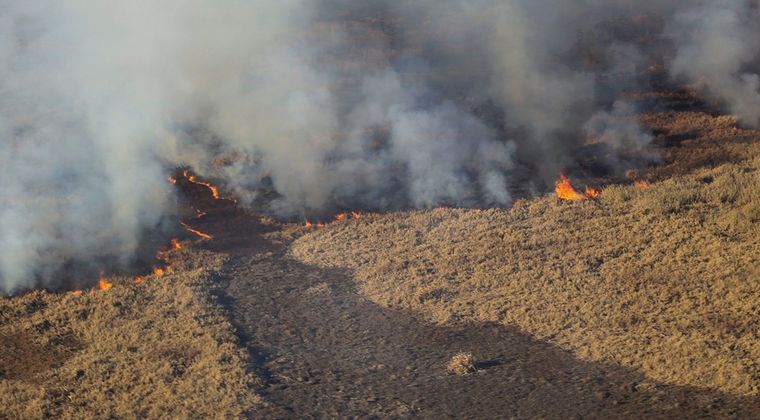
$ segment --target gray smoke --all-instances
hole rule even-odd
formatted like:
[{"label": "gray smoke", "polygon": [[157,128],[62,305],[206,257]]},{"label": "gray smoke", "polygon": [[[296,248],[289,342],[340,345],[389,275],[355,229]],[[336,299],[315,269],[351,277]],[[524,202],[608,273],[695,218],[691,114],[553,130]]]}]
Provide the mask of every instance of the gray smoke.
[{"label": "gray smoke", "polygon": [[697,7],[679,11],[669,26],[667,31],[678,47],[677,52],[670,65],[670,72],[675,77],[702,84],[705,90],[711,95],[725,102],[731,111],[745,123],[752,126],[760,125],[760,31],[760,2],[753,0],[722,0],[708,2]]},{"label": "gray smoke", "polygon": [[625,171],[625,155],[642,151],[652,138],[637,125],[635,106],[620,99],[624,93],[647,82],[640,76],[657,54],[665,56],[674,79],[704,83],[707,90],[751,124],[759,122],[757,1],[707,1],[543,0],[254,0],[177,0],[113,2],[94,0],[0,0],[0,172],[5,186],[0,192],[0,290],[11,292],[37,286],[55,286],[59,271],[68,264],[95,264],[99,256],[119,256],[125,264],[139,247],[141,233],[160,224],[175,202],[165,176],[181,165],[219,181],[244,204],[252,204],[263,191],[277,191],[268,209],[280,217],[301,217],[352,208],[380,210],[445,205],[468,206],[510,206],[517,185],[527,181],[529,190],[541,191],[582,145],[595,141],[612,150],[611,169]]}]

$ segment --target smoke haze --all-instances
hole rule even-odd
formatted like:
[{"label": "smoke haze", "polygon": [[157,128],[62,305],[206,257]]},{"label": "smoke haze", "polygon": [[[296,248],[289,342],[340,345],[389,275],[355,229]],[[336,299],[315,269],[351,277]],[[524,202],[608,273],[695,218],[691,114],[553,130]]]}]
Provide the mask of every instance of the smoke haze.
[{"label": "smoke haze", "polygon": [[627,170],[625,157],[643,150],[652,138],[636,123],[636,106],[623,100],[623,92],[645,86],[644,71],[655,62],[662,62],[675,82],[699,84],[747,124],[760,124],[759,5],[755,0],[692,1],[430,0],[415,1],[281,0],[179,0],[112,2],[93,0],[0,0],[0,177],[0,290],[10,293],[35,286],[54,287],[58,271],[67,264],[91,262],[96,256],[118,256],[126,264],[139,246],[141,231],[159,226],[175,201],[165,177],[178,166],[218,180],[244,204],[251,204],[264,189],[277,191],[268,209],[280,217],[301,217],[352,208],[379,210],[445,205],[468,206],[509,206],[517,190],[541,192],[572,159],[573,152],[593,138],[611,150],[610,171]]}]

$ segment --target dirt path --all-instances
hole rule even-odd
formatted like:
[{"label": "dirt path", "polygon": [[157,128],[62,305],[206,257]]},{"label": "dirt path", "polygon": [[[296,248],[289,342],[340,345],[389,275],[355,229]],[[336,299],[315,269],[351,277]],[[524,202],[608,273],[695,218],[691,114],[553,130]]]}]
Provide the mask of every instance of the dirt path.
[{"label": "dirt path", "polygon": [[[267,382],[264,388],[256,391],[267,401],[251,416],[259,418],[348,417],[381,417],[416,416],[428,418],[457,417],[477,418],[532,417],[696,417],[700,416],[745,417],[759,408],[757,402],[709,391],[651,383],[639,373],[627,369],[584,362],[549,344],[535,340],[515,329],[495,324],[471,324],[448,328],[428,324],[409,314],[378,307],[357,294],[350,273],[305,265],[288,257],[282,248],[268,247],[256,256],[234,256],[220,274],[220,281],[226,282],[227,305],[255,364],[252,369]],[[450,357],[460,351],[472,352],[480,362],[478,372],[467,377],[448,374],[445,366]],[[260,246],[266,242],[259,237],[254,239]]]}]

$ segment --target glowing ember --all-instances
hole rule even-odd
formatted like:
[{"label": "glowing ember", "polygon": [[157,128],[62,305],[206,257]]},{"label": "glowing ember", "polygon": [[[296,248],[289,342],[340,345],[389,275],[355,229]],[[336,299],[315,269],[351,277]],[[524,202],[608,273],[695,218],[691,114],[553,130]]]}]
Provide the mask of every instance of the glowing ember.
[{"label": "glowing ember", "polygon": [[180,222],[180,224],[185,230],[198,236],[204,239],[210,240],[214,237],[210,235],[202,232],[198,230],[192,228],[185,223],[184,222]]},{"label": "glowing ember", "polygon": [[199,180],[195,176],[190,174],[188,170],[183,171],[183,176],[190,182],[195,184],[204,186],[211,190],[214,199],[220,199],[218,188],[212,184],[208,182]]},{"label": "glowing ember", "polygon": [[563,200],[567,200],[576,201],[585,199],[586,197],[576,191],[565,174],[561,173],[560,178],[555,184],[555,190],[557,197]]}]

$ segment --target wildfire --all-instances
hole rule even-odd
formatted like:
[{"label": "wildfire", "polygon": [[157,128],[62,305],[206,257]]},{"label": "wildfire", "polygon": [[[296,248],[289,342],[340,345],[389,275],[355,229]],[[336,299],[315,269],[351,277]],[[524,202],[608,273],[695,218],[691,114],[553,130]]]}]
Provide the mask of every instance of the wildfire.
[{"label": "wildfire", "polygon": [[321,228],[325,226],[323,223],[319,222],[313,223],[307,219],[304,223],[304,227],[308,229],[315,228]]},{"label": "wildfire", "polygon": [[99,290],[106,291],[113,287],[113,283],[106,280],[105,278],[101,277],[99,280],[98,286]]},{"label": "wildfire", "polygon": [[555,184],[555,191],[558,198],[563,200],[576,201],[598,198],[602,191],[586,186],[583,194],[575,190],[569,179],[564,173],[560,173],[560,178]]},{"label": "wildfire", "polygon": [[602,192],[598,189],[593,188],[586,186],[584,192],[587,198],[591,199],[595,199],[598,198],[601,193]]},{"label": "wildfire", "polygon": [[161,267],[155,267],[153,270],[152,274],[157,277],[161,277],[166,274],[170,273],[172,271],[171,267],[167,266],[163,268]]},{"label": "wildfire", "polygon": [[196,235],[204,239],[210,240],[213,239],[213,236],[192,228],[188,225],[186,223],[179,221],[180,225],[187,231]]},{"label": "wildfire", "polygon": [[350,211],[352,212],[348,212],[337,214],[334,218],[339,221],[342,220],[346,220],[350,218],[354,219],[358,219],[361,217],[361,213],[356,211]]},{"label": "wildfire", "polygon": [[171,176],[168,176],[167,178],[168,182],[172,184],[172,185],[176,185],[177,183],[177,179]]},{"label": "wildfire", "polygon": [[172,239],[171,242],[171,248],[175,250],[183,248],[180,242],[176,239]]},{"label": "wildfire", "polygon": [[134,281],[135,284],[140,284],[144,281],[143,277],[137,276],[139,277],[135,277],[133,281]]},{"label": "wildfire", "polygon": [[183,175],[189,182],[207,187],[212,193],[214,199],[220,199],[218,188],[212,184],[208,182],[197,179],[194,175],[190,174],[189,170],[184,170]]},{"label": "wildfire", "polygon": [[586,197],[576,191],[565,174],[561,172],[559,180],[555,184],[555,190],[557,197],[563,200],[569,200],[573,201],[582,200],[586,198]]}]

